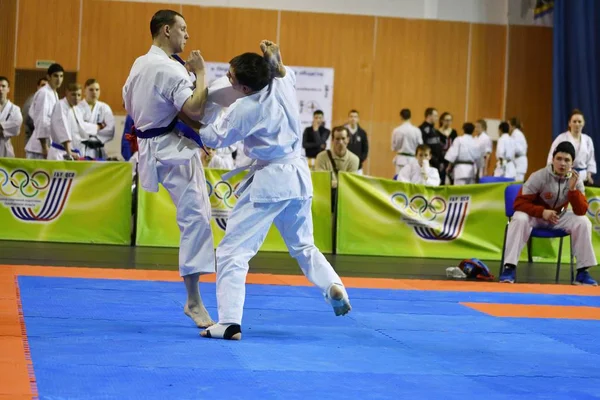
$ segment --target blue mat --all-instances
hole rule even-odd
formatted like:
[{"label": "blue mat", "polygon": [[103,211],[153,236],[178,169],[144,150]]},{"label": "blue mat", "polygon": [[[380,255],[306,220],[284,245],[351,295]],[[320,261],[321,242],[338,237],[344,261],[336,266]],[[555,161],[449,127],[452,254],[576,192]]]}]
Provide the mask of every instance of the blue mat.
[{"label": "blue mat", "polygon": [[[183,283],[31,277],[19,277],[19,287],[40,399],[210,399],[322,399],[329,398],[352,399],[600,399],[600,321],[495,318],[463,306],[459,302],[600,306],[600,297],[525,294],[349,289],[354,311],[347,317],[336,317],[316,288],[248,285],[243,328],[245,338],[240,342],[201,339],[193,323],[182,312],[185,293]],[[216,318],[214,284],[202,284],[203,296],[210,313]]]}]

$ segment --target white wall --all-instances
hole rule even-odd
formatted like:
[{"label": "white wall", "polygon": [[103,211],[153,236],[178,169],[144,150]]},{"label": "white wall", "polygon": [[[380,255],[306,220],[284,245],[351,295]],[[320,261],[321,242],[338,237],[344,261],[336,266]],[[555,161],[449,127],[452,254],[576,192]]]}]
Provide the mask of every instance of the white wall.
[{"label": "white wall", "polygon": [[515,0],[126,0],[133,1],[155,2],[177,4],[190,4],[202,6],[220,7],[265,9],[342,14],[350,14],[367,15],[416,19],[427,19],[504,25],[508,23],[508,3]]}]

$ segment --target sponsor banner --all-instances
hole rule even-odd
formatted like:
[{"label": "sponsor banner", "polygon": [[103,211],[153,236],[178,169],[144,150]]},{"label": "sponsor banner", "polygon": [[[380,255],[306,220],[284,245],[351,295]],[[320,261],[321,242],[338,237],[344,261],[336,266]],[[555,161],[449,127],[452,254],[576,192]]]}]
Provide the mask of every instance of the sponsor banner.
[{"label": "sponsor banner", "polygon": [[[165,189],[161,186],[159,192],[151,193],[140,189],[138,197],[137,237],[136,244],[142,246],[179,247],[180,234],[176,222],[176,214],[175,207]],[[228,218],[237,200],[235,190],[248,172],[241,173],[232,177],[227,181],[222,180],[221,175],[229,171],[213,169],[205,169],[208,193],[212,211],[211,224],[215,245],[218,245],[224,236]],[[314,192],[312,208],[315,244],[323,252],[332,253],[332,229],[330,172],[313,172],[312,177]],[[260,251],[287,251],[284,241],[273,224]]]},{"label": "sponsor banner", "polygon": [[86,162],[31,160],[8,158],[0,158],[0,239],[58,242],[96,243],[103,244],[130,244],[131,230],[131,164],[122,162]]},{"label": "sponsor banner", "polygon": [[[507,220],[504,207],[504,189],[509,183],[442,187],[428,187],[351,174],[341,173],[338,198],[337,253],[342,254],[464,259],[473,257],[485,260],[500,260],[505,228]],[[592,223],[594,248],[600,250],[600,189],[588,188],[586,192],[590,206],[587,214]],[[559,239],[533,239],[532,250],[534,261],[555,262],[558,252]],[[569,262],[569,239],[565,238],[563,247],[562,262]],[[527,261],[527,253],[524,247],[520,260]],[[496,275],[495,267],[490,267]]]}]

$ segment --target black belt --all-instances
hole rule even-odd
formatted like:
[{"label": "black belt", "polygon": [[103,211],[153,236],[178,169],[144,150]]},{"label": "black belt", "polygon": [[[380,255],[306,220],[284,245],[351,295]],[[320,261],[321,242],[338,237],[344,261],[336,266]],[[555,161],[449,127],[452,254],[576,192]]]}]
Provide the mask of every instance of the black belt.
[{"label": "black belt", "polygon": [[474,161],[457,161],[452,164],[456,165],[460,164],[469,165],[473,165],[474,163]]},{"label": "black belt", "polygon": [[415,155],[410,153],[400,152],[396,153],[399,155],[410,157],[414,157]]}]

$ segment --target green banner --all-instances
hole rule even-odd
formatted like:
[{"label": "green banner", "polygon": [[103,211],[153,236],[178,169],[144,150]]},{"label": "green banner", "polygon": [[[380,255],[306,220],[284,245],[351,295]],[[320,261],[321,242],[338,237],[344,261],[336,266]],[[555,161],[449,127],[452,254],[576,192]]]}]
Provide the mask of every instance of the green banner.
[{"label": "green banner", "polygon": [[132,169],[131,164],[122,162],[86,162],[31,160],[8,158],[0,158],[0,239],[57,242],[112,244],[130,245],[131,229],[131,189]]},{"label": "green banner", "polygon": [[[166,190],[161,186],[159,192],[151,193],[140,189],[138,197],[137,237],[136,244],[141,246],[178,247],[180,235],[176,222],[175,208]],[[211,223],[215,246],[221,241],[225,233],[225,229],[228,217],[237,200],[234,192],[247,173],[238,174],[226,181],[222,180],[221,175],[229,171],[212,169],[205,169],[210,202],[212,209]],[[332,226],[330,176],[330,172],[312,172],[312,179],[314,190],[314,195],[312,204],[315,244],[324,253],[332,253]],[[261,249],[263,251],[288,251],[284,242],[276,227],[272,226]]]},{"label": "green banner", "polygon": [[[340,174],[337,235],[337,253],[342,254],[464,259],[473,257],[488,260],[500,260],[506,222],[504,203],[504,190],[508,183],[464,186],[430,187],[350,174]],[[589,204],[588,215],[593,225],[593,244],[596,252],[600,251],[600,188],[585,188]],[[560,240],[536,238],[532,240],[532,255],[534,262],[556,262]],[[564,238],[562,262],[569,263],[570,238]],[[525,246],[520,258],[521,262],[527,260],[527,250]]]}]

